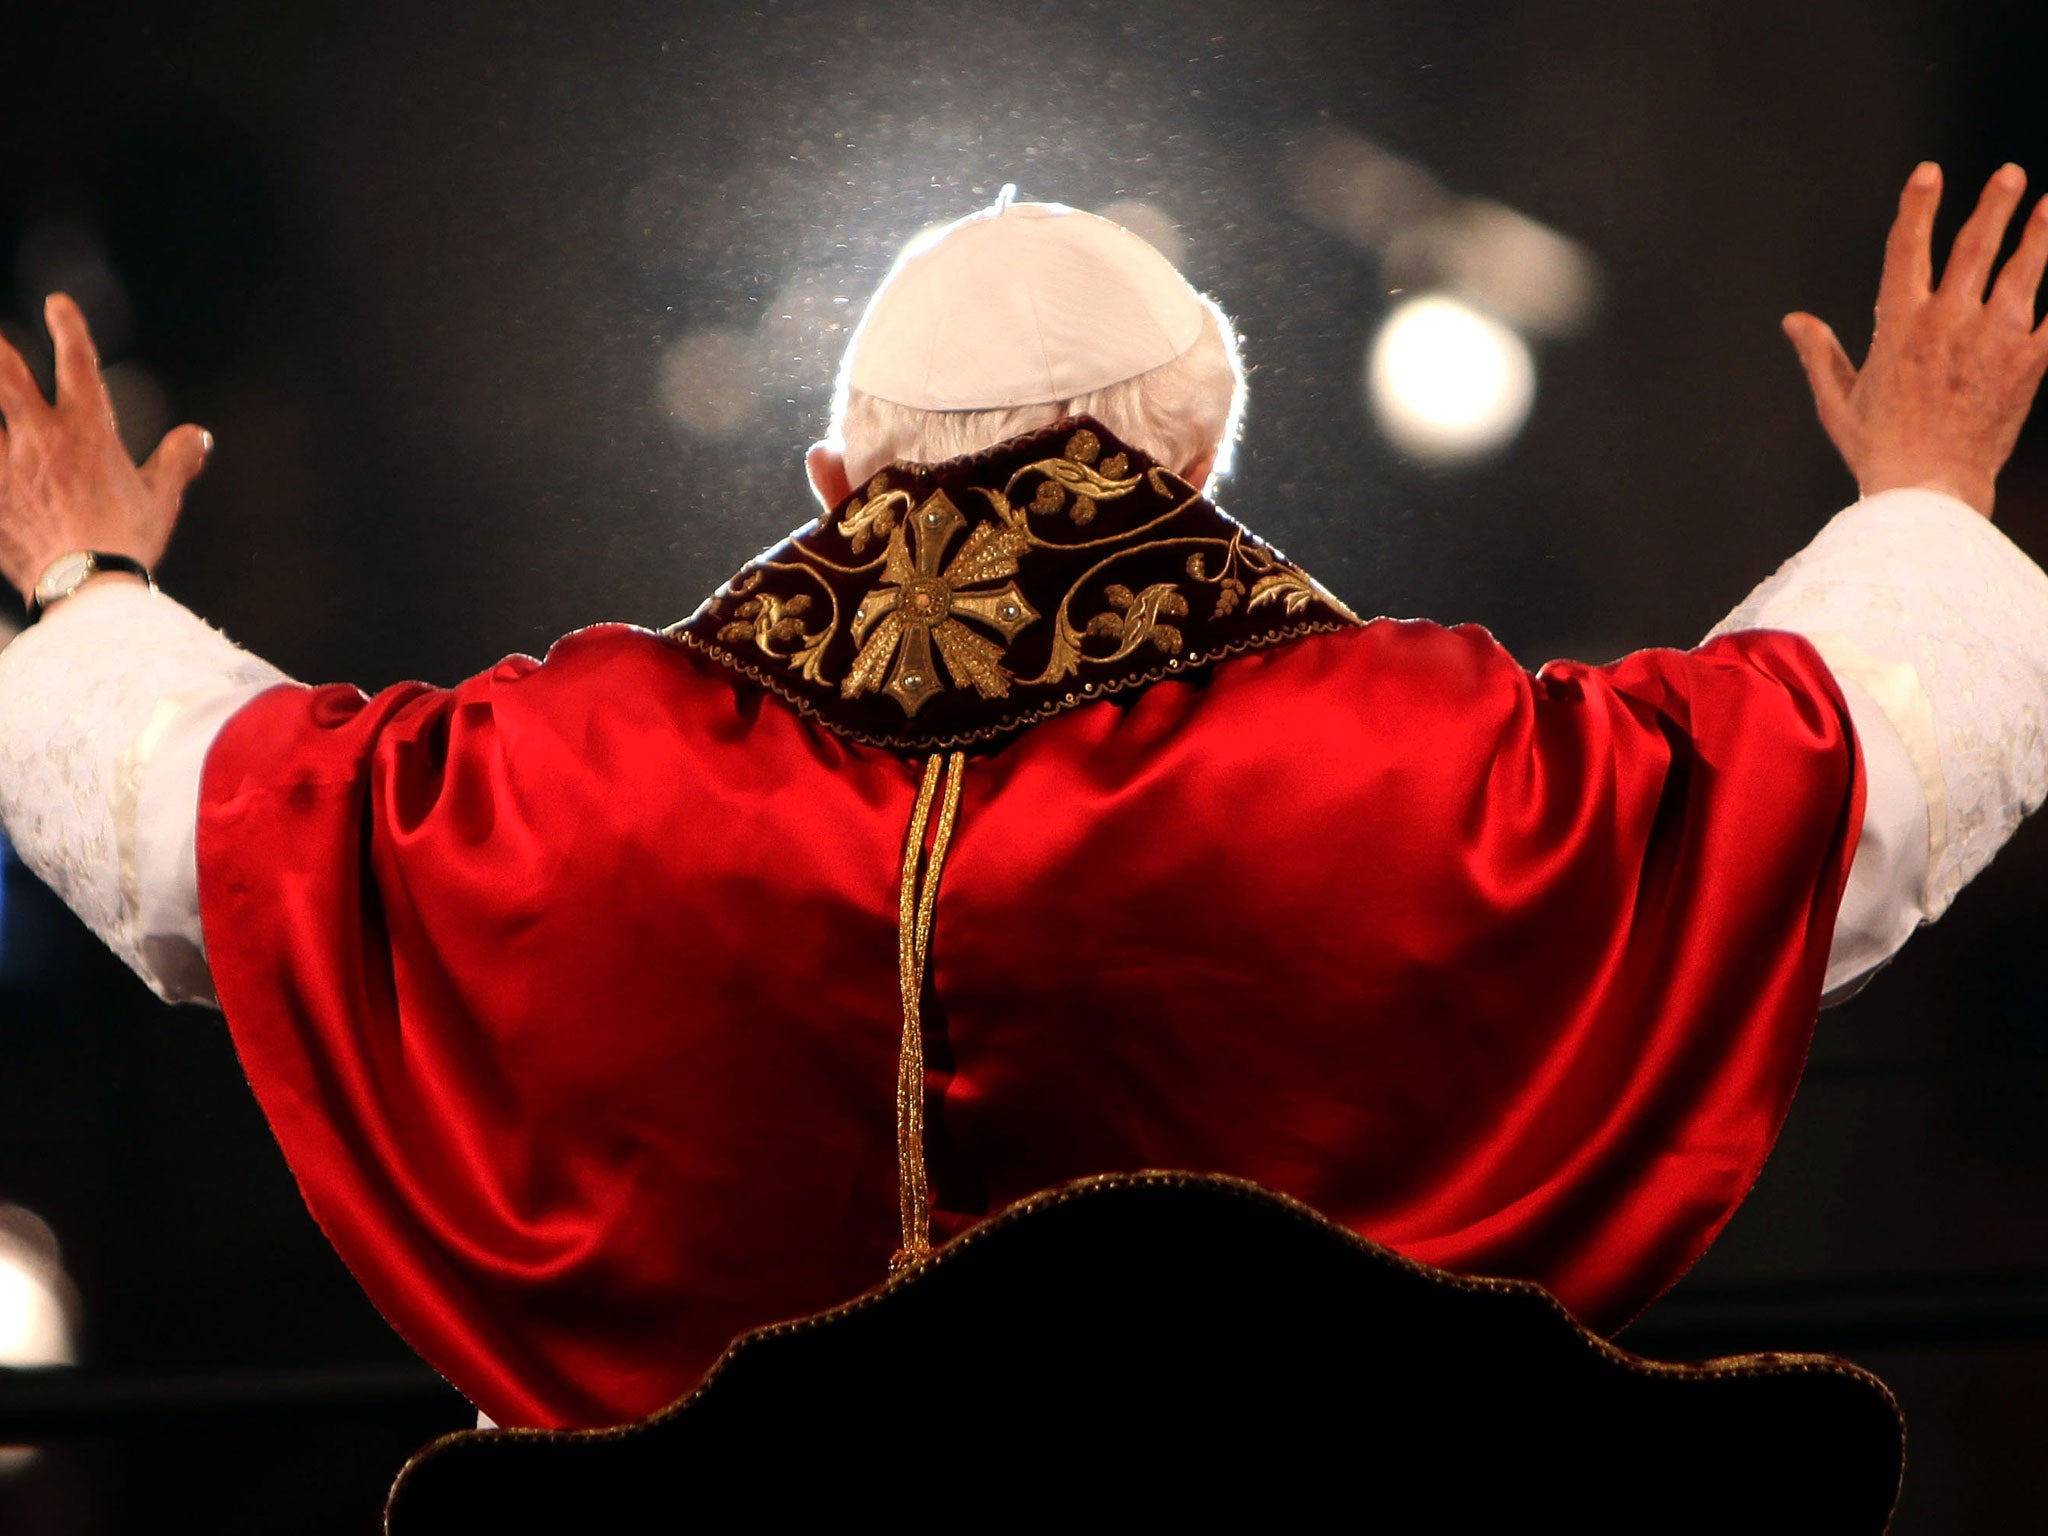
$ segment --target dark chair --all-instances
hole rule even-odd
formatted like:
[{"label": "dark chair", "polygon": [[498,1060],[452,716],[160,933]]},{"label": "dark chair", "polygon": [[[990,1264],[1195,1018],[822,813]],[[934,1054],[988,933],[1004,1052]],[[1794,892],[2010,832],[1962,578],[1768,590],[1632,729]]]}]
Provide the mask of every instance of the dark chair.
[{"label": "dark chair", "polygon": [[1685,1365],[1647,1361],[1594,1337],[1537,1285],[1454,1276],[1399,1256],[1268,1190],[1222,1177],[1156,1173],[1099,1177],[1045,1192],[994,1217],[916,1268],[825,1314],[743,1334],[694,1393],[646,1421],[610,1430],[463,1432],[429,1444],[398,1475],[386,1511],[391,1536],[596,1533],[940,1523],[963,1528],[1025,1524],[1302,1528],[1676,1532],[1882,1533],[1900,1485],[1903,1428],[1893,1397],[1873,1375],[1828,1356],[1763,1354]]}]

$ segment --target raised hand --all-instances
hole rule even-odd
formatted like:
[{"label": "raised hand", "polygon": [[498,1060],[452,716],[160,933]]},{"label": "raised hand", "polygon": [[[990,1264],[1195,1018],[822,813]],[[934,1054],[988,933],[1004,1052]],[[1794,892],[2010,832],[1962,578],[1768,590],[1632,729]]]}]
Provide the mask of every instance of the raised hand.
[{"label": "raised hand", "polygon": [[1887,244],[1870,350],[1861,368],[1854,367],[1831,328],[1809,313],[1792,313],[1782,323],[1808,375],[1822,423],[1865,495],[1903,486],[1931,487],[1954,494],[1988,518],[1992,515],[1995,478],[2009,457],[2048,363],[2048,328],[2034,325],[2036,295],[2048,257],[2048,197],[2036,204],[2013,254],[1992,284],[1992,265],[2026,185],[2025,172],[2009,163],[1992,176],[1955,241],[1937,287],[1932,280],[1931,234],[1943,187],[1939,166],[1923,162],[1907,181]]},{"label": "raised hand", "polygon": [[210,435],[190,423],[172,430],[139,469],[123,448],[88,327],[76,303],[56,294],[46,302],[45,315],[56,353],[56,400],[48,403],[19,353],[0,338],[0,552],[0,574],[26,596],[44,569],[64,553],[86,549],[128,556],[153,569],[167,546],[187,487],[202,469],[211,445]]}]

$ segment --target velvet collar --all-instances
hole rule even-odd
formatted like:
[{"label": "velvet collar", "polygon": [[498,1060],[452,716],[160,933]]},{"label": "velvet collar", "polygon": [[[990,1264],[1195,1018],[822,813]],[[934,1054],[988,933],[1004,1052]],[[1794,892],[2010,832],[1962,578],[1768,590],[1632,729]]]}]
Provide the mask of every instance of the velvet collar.
[{"label": "velvet collar", "polygon": [[988,741],[1052,714],[1282,640],[1357,623],[1356,617],[1318,583],[1155,461],[1083,415],[941,464],[890,463],[839,506],[757,557],[668,634],[772,691],[845,737],[905,751],[927,751]]}]

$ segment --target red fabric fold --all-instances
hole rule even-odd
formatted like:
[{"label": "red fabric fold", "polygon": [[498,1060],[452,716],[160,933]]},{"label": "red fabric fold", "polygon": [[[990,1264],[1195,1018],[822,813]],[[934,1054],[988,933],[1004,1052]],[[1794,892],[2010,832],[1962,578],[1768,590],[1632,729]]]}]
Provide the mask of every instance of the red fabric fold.
[{"label": "red fabric fold", "polygon": [[[1523,672],[1482,629],[1384,622],[1298,641],[1046,721],[971,761],[935,923],[928,1143],[941,1233],[1046,1185],[1097,1171],[1174,1166],[1258,1179],[1430,1263],[1539,1280],[1598,1328],[1623,1322],[1694,1262],[1749,1191],[1801,1073],[1862,806],[1856,752],[1841,697],[1811,646],[1786,634],[1731,635],[1699,649]],[[896,1239],[897,881],[918,764],[843,741],[737,678],[645,631],[605,626],[446,690],[274,689],[235,716],[209,756],[198,832],[202,913],[212,974],[246,1071],[316,1218],[377,1305],[419,1352],[501,1424],[599,1424],[643,1415],[685,1391],[737,1330],[838,1302],[880,1279]]]}]

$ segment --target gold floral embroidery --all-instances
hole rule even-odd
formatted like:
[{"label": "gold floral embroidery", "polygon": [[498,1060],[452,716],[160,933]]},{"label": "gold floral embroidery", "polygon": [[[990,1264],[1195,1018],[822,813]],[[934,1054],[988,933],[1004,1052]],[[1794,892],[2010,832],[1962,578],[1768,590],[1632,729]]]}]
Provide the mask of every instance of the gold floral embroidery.
[{"label": "gold floral embroidery", "polygon": [[870,539],[887,537],[895,528],[898,516],[910,507],[910,498],[906,492],[884,489],[874,491],[870,498],[858,507],[849,507],[839,525],[839,530],[848,540],[855,555],[863,553]]},{"label": "gold floral embroidery", "polygon": [[[836,627],[836,620],[818,632],[807,631],[802,619],[811,609],[811,596],[800,593],[785,597],[760,592],[746,597],[735,610],[735,619],[718,630],[719,639],[730,644],[753,643],[760,652],[783,661],[808,681],[818,681],[825,647]],[[765,567],[732,584],[735,592],[747,592],[758,585],[763,570],[779,567]],[[775,648],[794,642],[798,648],[792,653]],[[825,591],[829,602],[832,598],[829,588]]]},{"label": "gold floral embroidery", "polygon": [[1239,570],[1248,571],[1254,578],[1249,589],[1248,613],[1276,600],[1282,603],[1287,614],[1298,615],[1313,601],[1333,602],[1306,574],[1273,558],[1268,552],[1245,548],[1241,534],[1233,538],[1217,576],[1208,576],[1204,557],[1199,552],[1190,556],[1186,567],[1191,578],[1219,587],[1214,617],[1223,617],[1233,611],[1248,592]]},{"label": "gold floral embroidery", "polygon": [[1248,610],[1255,610],[1268,601],[1281,599],[1288,614],[1300,613],[1316,594],[1307,578],[1298,572],[1284,571],[1261,577],[1252,588]]},{"label": "gold floral embroidery", "polygon": [[865,595],[853,617],[852,637],[860,649],[841,686],[842,696],[852,700],[877,685],[913,717],[930,697],[943,689],[934,664],[933,645],[956,684],[973,686],[983,698],[1006,696],[1013,678],[1002,664],[1004,649],[966,626],[962,619],[972,619],[1000,634],[1006,643],[1039,616],[1013,581],[988,591],[965,591],[1014,574],[1028,538],[1015,527],[976,526],[950,564],[939,570],[945,551],[968,522],[943,491],[934,493],[908,520],[892,531],[884,562],[884,582]]},{"label": "gold floral embroidery", "polygon": [[[1127,476],[1128,457],[1120,451],[1097,463],[1101,445],[1098,435],[1084,427],[1072,435],[1061,457],[1038,460],[1011,478],[1011,488],[1023,475],[1036,472],[1044,477],[1031,503],[1031,513],[1051,517],[1065,511],[1076,527],[1085,526],[1095,518],[1099,501],[1126,495],[1140,483],[1141,476]],[[998,510],[1007,507],[1007,493]]]},{"label": "gold floral embroidery", "polygon": [[[1127,588],[1113,582],[1102,590],[1109,609],[1093,616],[1085,628],[1077,628],[1069,615],[1074,599],[1091,581],[1121,559],[1173,547],[1194,547],[1184,566],[1192,579],[1219,589],[1211,620],[1228,617],[1246,596],[1247,584],[1241,572],[1251,575],[1246,613],[1279,600],[1289,615],[1299,615],[1311,601],[1320,601],[1354,622],[1354,616],[1308,577],[1266,548],[1245,544],[1241,528],[1228,538],[1196,537],[1157,539],[1120,549],[1099,561],[1069,588],[1055,615],[1052,649],[1045,671],[1030,681],[1035,685],[1053,685],[1077,674],[1084,665],[1105,665],[1125,658],[1148,638],[1160,651],[1178,650],[1184,641],[1180,629],[1161,620],[1187,617],[1191,609],[1173,583],[1155,583],[1133,597]],[[1083,646],[1087,638],[1116,637],[1119,646],[1108,654],[1089,655]],[[1204,547],[1219,549],[1223,559],[1214,577],[1208,574]]]},{"label": "gold floral embroidery", "polygon": [[1245,582],[1225,568],[1225,573],[1215,578],[1209,578],[1206,573],[1205,556],[1199,551],[1188,557],[1186,568],[1190,576],[1198,581],[1211,582],[1220,588],[1211,615],[1215,618],[1223,618],[1234,612],[1246,593]]},{"label": "gold floral embroidery", "polygon": [[1109,636],[1121,641],[1114,653],[1097,659],[1105,662],[1122,659],[1148,640],[1161,652],[1169,655],[1180,650],[1184,642],[1181,629],[1164,620],[1186,617],[1189,611],[1187,602],[1172,584],[1160,583],[1148,586],[1135,595],[1121,584],[1112,584],[1105,589],[1105,596],[1114,611],[1099,613],[1089,623],[1086,633],[1090,636]]}]

